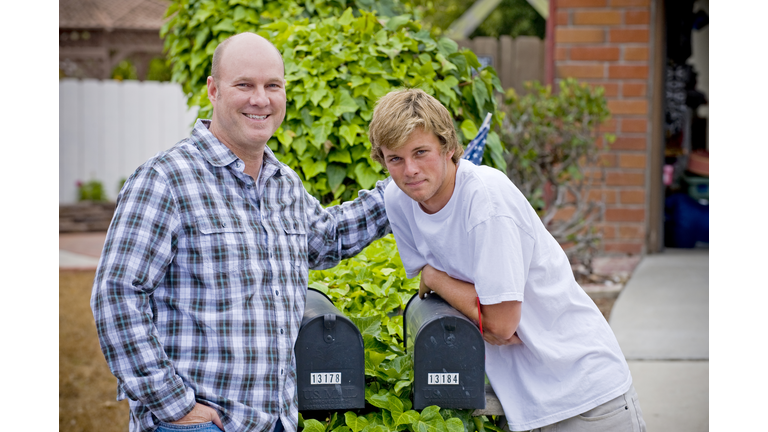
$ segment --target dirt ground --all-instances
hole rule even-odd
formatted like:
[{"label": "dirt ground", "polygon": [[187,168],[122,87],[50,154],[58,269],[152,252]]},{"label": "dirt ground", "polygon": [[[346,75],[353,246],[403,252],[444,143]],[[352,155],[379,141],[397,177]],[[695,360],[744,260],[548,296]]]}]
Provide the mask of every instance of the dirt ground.
[{"label": "dirt ground", "polygon": [[[116,380],[109,370],[99,345],[89,301],[95,271],[60,271],[59,298],[59,432],[124,432],[128,430],[128,405],[126,400],[116,402]],[[597,293],[590,295],[604,316],[608,319],[617,294]]]},{"label": "dirt ground", "polygon": [[93,317],[89,302],[95,271],[60,271],[59,298],[59,432],[121,432],[128,431],[128,405],[127,400],[116,402],[116,380],[110,371],[100,349]]}]

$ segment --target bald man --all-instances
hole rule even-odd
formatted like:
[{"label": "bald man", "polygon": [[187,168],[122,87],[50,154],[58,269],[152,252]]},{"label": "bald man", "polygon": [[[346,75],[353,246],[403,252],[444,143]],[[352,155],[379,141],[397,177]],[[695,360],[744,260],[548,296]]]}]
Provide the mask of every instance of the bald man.
[{"label": "bald man", "polygon": [[119,196],[94,283],[91,303],[103,353],[118,382],[118,400],[130,399],[130,431],[278,431],[296,432],[298,419],[294,348],[304,308],[309,269],[326,269],[354,255],[375,240],[390,232],[382,196],[388,181],[378,183],[373,191],[360,191],[358,199],[326,210],[305,190],[298,175],[275,157],[266,144],[283,121],[286,110],[286,84],[281,54],[269,41],[252,33],[239,34],[221,43],[214,53],[212,72],[206,83],[213,110],[212,120],[198,120],[190,137],[148,160],[129,177]]}]

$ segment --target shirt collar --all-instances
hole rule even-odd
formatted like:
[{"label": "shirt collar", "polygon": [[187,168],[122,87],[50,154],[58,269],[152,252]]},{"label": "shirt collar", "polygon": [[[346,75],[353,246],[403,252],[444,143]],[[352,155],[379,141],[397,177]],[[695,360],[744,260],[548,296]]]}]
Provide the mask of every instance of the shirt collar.
[{"label": "shirt collar", "polygon": [[[196,143],[203,156],[211,165],[219,167],[228,165],[240,159],[226,146],[222,143],[210,132],[209,128],[211,123],[211,119],[197,119],[191,135],[192,140]],[[283,169],[284,164],[279,161],[269,147],[265,145],[263,160],[263,168],[269,164],[274,166],[272,171],[280,175],[284,174]]]}]

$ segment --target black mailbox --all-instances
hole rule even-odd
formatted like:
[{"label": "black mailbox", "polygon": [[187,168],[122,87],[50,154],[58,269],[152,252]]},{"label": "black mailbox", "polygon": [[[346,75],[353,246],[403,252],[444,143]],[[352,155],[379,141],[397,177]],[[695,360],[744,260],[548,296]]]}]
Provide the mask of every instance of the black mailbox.
[{"label": "black mailbox", "polygon": [[354,409],[365,408],[364,343],[359,330],[351,320],[342,314],[322,292],[310,288],[307,293],[306,304],[298,337],[295,346],[295,351],[297,368],[298,404],[300,411],[319,410]]},{"label": "black mailbox", "polygon": [[414,409],[419,410],[431,405],[436,405],[442,408],[465,409],[485,409],[485,345],[479,329],[466,317],[433,292],[423,300],[418,299],[418,295],[413,296],[406,307],[405,314],[404,335],[406,351],[413,350],[414,381],[413,400]]}]

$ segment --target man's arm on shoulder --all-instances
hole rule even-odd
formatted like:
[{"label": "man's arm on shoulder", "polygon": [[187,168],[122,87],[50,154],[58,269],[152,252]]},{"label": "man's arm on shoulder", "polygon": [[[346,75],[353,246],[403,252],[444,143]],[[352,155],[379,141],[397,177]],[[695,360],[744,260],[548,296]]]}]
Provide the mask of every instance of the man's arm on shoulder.
[{"label": "man's arm on shoulder", "polygon": [[121,192],[114,217],[109,229],[94,283],[91,304],[101,347],[111,371],[118,378],[119,386],[131,399],[139,401],[162,421],[171,422],[182,418],[195,408],[195,398],[192,390],[187,388],[175,371],[157,337],[157,331],[152,320],[151,294],[164,277],[167,267],[173,259],[175,247],[175,233],[179,230],[173,198],[166,181],[153,168],[144,166],[131,176]]},{"label": "man's arm on shoulder", "polygon": [[[452,278],[447,273],[434,269],[431,265],[427,265],[422,269],[419,295],[422,299],[430,290],[438,294],[447,302],[475,323],[479,324],[479,318],[477,306],[477,293],[473,284]],[[522,303],[518,301],[505,301],[497,304],[487,305],[481,305],[483,336],[486,341],[494,345],[505,345],[522,343],[516,333],[520,321]]]},{"label": "man's arm on shoulder", "polygon": [[309,267],[315,269],[325,269],[335,266],[339,261],[356,255],[372,242],[390,233],[391,229],[387,217],[384,202],[384,192],[391,179],[387,179],[377,182],[375,189],[359,191],[357,199],[333,207],[323,208],[318,201],[305,192],[307,199],[307,216],[309,223],[308,243],[309,247]]}]

